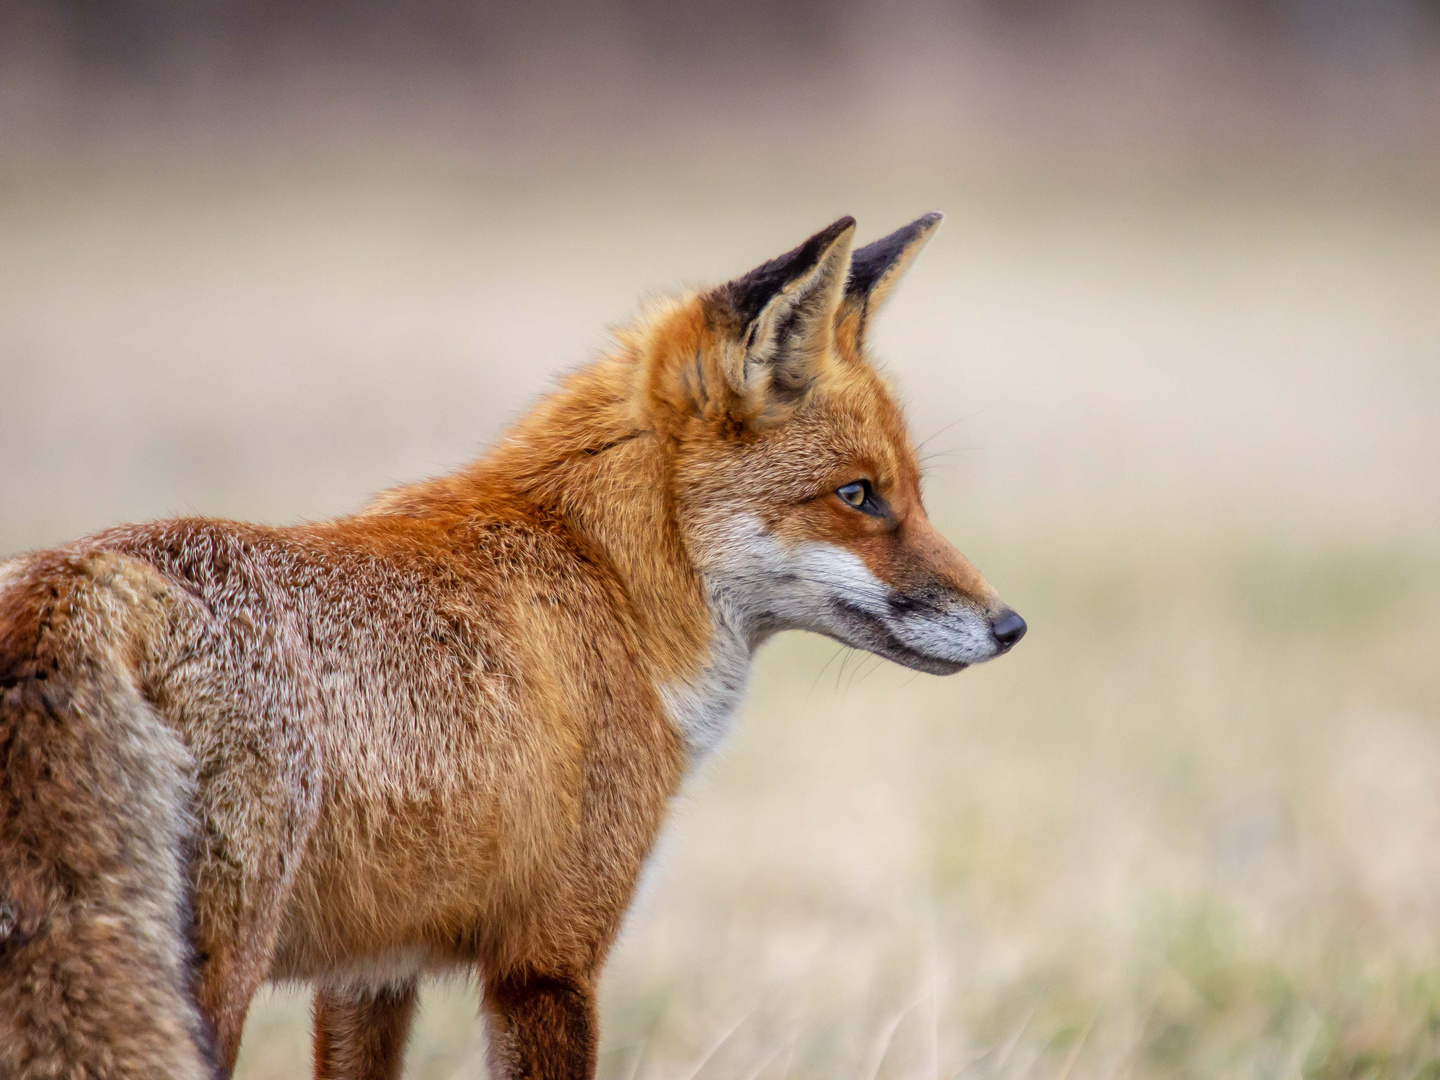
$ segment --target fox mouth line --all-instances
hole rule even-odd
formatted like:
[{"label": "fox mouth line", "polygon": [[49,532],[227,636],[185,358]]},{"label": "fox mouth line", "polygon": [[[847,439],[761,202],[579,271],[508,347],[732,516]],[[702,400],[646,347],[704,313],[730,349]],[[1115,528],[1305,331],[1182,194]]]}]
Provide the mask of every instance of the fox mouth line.
[{"label": "fox mouth line", "polygon": [[861,647],[909,668],[931,674],[944,675],[958,673],[971,665],[965,662],[921,652],[900,639],[882,617],[843,598],[833,600],[834,609],[860,634],[856,635],[869,640]]}]

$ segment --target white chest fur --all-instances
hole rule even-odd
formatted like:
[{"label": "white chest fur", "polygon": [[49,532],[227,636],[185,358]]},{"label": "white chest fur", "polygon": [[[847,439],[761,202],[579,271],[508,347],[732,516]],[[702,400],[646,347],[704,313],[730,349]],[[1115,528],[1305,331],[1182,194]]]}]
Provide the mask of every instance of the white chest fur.
[{"label": "white chest fur", "polygon": [[722,605],[712,605],[715,626],[708,662],[689,679],[668,684],[660,688],[660,695],[668,716],[686,742],[693,767],[719,744],[728,733],[747,687],[752,660],[752,652],[747,635],[732,614]]}]

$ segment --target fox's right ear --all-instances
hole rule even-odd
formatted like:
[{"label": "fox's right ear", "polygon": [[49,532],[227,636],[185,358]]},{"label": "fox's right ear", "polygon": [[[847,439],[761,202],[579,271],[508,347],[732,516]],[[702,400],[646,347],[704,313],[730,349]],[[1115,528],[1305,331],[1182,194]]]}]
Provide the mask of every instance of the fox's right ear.
[{"label": "fox's right ear", "polygon": [[853,320],[852,330],[856,344],[862,342],[871,315],[887,302],[896,284],[937,229],[943,219],[942,213],[932,212],[884,237],[855,251],[852,258],[841,315],[843,321]]},{"label": "fox's right ear", "polygon": [[832,343],[836,314],[842,298],[849,267],[855,220],[847,216],[817,233],[795,249],[712,291],[706,298],[713,319],[726,327],[732,346],[725,376],[733,391],[761,407],[770,399],[792,400],[801,396],[818,374]]}]

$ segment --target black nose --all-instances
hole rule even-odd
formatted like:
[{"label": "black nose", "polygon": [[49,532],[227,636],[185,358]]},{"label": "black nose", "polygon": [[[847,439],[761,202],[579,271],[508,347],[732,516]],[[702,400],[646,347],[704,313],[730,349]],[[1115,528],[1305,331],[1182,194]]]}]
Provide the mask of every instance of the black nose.
[{"label": "black nose", "polygon": [[990,621],[992,632],[997,642],[1005,649],[1009,649],[1025,635],[1027,628],[1025,620],[1014,611],[1008,609]]}]

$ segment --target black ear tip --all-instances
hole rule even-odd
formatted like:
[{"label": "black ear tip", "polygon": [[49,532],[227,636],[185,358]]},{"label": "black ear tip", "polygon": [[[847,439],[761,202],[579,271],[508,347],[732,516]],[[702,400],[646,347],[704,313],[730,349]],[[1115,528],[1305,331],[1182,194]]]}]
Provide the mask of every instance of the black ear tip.
[{"label": "black ear tip", "polygon": [[895,265],[915,246],[929,236],[944,218],[943,213],[937,211],[926,214],[892,233],[853,252],[847,292],[854,296],[866,296],[886,274]]},{"label": "black ear tip", "polygon": [[775,293],[800,276],[811,271],[842,236],[856,227],[855,219],[847,214],[813,235],[796,248],[763,264],[745,275],[719,288],[716,293],[727,299],[732,310],[742,325],[752,320]]},{"label": "black ear tip", "polygon": [[856,227],[856,221],[853,216],[845,215],[817,234],[816,239],[826,246],[837,239],[847,231],[852,230]]}]

